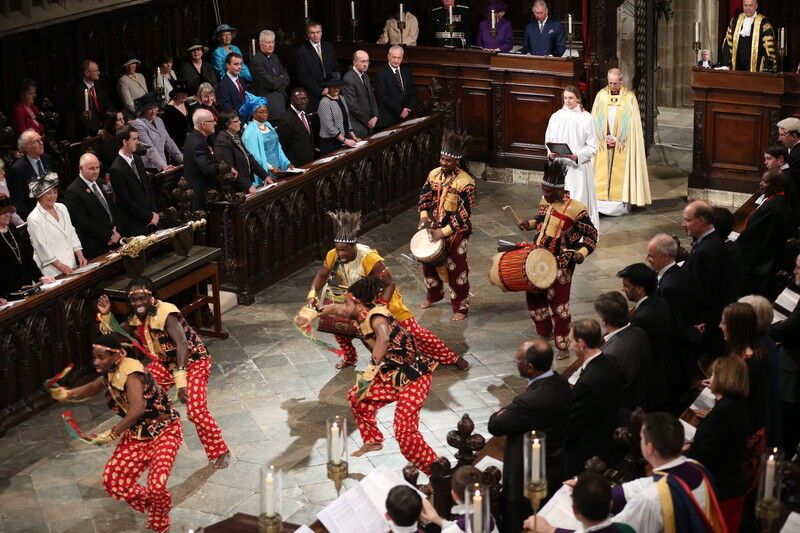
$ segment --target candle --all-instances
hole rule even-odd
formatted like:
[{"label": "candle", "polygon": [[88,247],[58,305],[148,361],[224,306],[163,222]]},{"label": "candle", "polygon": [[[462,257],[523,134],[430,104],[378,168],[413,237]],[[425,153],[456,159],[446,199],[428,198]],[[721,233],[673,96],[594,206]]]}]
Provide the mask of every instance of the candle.
[{"label": "candle", "polygon": [[540,472],[541,454],[541,445],[538,439],[534,439],[532,444],[531,455],[531,482],[536,482],[540,481],[541,476]]},{"label": "candle", "polygon": [[573,16],[572,14],[568,14],[568,33],[571,34],[573,33]]},{"label": "candle", "polygon": [[694,41],[696,42],[700,42],[700,27],[701,23],[699,22],[695,22],[694,25]]},{"label": "candle", "polygon": [[449,24],[453,24],[453,6],[451,5],[452,6],[448,6],[448,22]]},{"label": "candle", "polygon": [[273,473],[269,472],[266,477],[265,496],[265,513],[267,517],[273,517],[275,514],[275,500],[274,496],[275,492]]},{"label": "candle", "polygon": [[84,103],[85,111],[88,112],[89,110],[89,90],[85,88],[84,93]]},{"label": "candle", "polygon": [[785,37],[785,29],[786,28],[782,27],[779,30],[779,47],[782,51],[786,48]]},{"label": "candle", "polygon": [[763,499],[772,499],[773,497],[775,478],[776,464],[775,455],[770,455],[767,461],[765,477]]},{"label": "candle", "polygon": [[400,3],[399,6],[399,19],[400,21],[404,21],[404,7],[403,3]]},{"label": "candle", "polygon": [[483,533],[483,512],[482,505],[483,498],[479,490],[476,490],[473,499],[473,519],[472,523],[473,527],[473,533]]},{"label": "candle", "polygon": [[351,19],[355,20],[356,19],[355,10],[355,2],[351,0],[350,4],[351,10]]},{"label": "candle", "polygon": [[496,15],[495,10],[491,10],[490,14],[491,16],[491,29],[494,30],[496,29]]},{"label": "candle", "polygon": [[251,57],[255,55],[256,51],[256,43],[255,39],[251,39]]},{"label": "candle", "polygon": [[156,68],[154,79],[154,88],[157,88],[158,86],[159,73],[160,74],[159,68]]},{"label": "candle", "polygon": [[334,465],[339,465],[341,462],[341,451],[340,430],[337,423],[333,422],[331,426],[331,459]]},{"label": "candle", "polygon": [[304,0],[304,16],[307,20],[309,18],[308,5],[308,0]]}]

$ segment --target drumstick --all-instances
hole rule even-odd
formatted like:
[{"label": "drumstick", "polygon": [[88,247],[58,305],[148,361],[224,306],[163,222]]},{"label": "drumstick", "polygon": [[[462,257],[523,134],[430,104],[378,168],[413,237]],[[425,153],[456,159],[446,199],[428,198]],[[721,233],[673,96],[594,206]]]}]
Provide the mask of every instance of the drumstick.
[{"label": "drumstick", "polygon": [[504,210],[510,210],[515,219],[516,219],[516,223],[519,225],[522,221],[521,220],[517,215],[512,206],[508,205],[507,205],[502,208]]}]

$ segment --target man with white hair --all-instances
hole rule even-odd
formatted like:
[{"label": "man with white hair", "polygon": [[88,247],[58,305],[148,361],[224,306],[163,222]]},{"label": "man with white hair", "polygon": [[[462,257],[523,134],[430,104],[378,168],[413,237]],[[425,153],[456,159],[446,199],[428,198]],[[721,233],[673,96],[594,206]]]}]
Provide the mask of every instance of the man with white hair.
[{"label": "man with white hair", "polygon": [[251,58],[250,69],[253,76],[253,81],[249,91],[256,95],[267,98],[270,120],[279,120],[287,110],[287,99],[286,92],[291,80],[288,72],[275,53],[275,33],[270,30],[262,30],[259,35],[259,51]]},{"label": "man with white hair", "polygon": [[22,132],[17,143],[18,150],[23,154],[9,169],[7,179],[10,196],[19,216],[25,220],[36,204],[36,199],[30,198],[28,183],[38,177],[44,175],[52,170],[49,156],[44,153],[44,144],[42,136],[31,128]]},{"label": "man with white hair", "polygon": [[800,118],[794,117],[787,117],[777,123],[779,142],[785,146],[789,153],[788,161],[789,169],[785,172],[787,179],[785,191],[794,212],[795,219],[800,215]]},{"label": "man with white hair", "polygon": [[64,194],[64,202],[69,212],[74,227],[83,247],[84,256],[90,260],[102,255],[117,245],[120,239],[120,235],[116,227],[116,206],[112,196],[103,192],[97,181],[100,174],[100,162],[94,154],[87,152],[80,157],[79,164],[79,175],[67,188]]},{"label": "man with white hair", "polygon": [[550,56],[559,57],[563,56],[566,50],[566,36],[561,21],[549,18],[549,9],[545,0],[537,0],[533,3],[532,10],[535,19],[528,24],[525,30],[522,53],[538,56]]},{"label": "man with white hair", "polygon": [[211,112],[202,108],[194,113],[192,118],[194,128],[187,136],[183,149],[184,155],[184,176],[193,190],[192,205],[193,210],[200,210],[204,208],[206,192],[217,187],[218,166],[213,157],[211,148],[207,138],[215,132],[216,120]]},{"label": "man with white hair", "polygon": [[697,66],[703,68],[714,68],[717,66],[711,59],[711,51],[708,49],[704,49],[700,51],[700,59],[697,63]]},{"label": "man with white hair", "polygon": [[376,73],[374,88],[375,95],[379,106],[377,128],[379,130],[387,128],[407,119],[416,103],[416,90],[409,67],[403,65],[404,49],[398,45],[390,46],[387,56],[388,63]]},{"label": "man with white hair", "polygon": [[592,110],[597,132],[598,148],[594,163],[595,182],[599,212],[606,215],[618,216],[628,214],[630,205],[643,206],[651,204],[651,198],[641,117],[635,93],[622,85],[623,75],[619,69],[613,68],[608,71],[608,85],[597,93]]},{"label": "man with white hair", "polygon": [[724,41],[721,48],[720,65],[733,70],[756,72],[772,72],[776,65],[775,35],[772,27],[765,15],[757,13],[758,4],[756,0],[742,0],[742,12],[735,16],[730,20]]}]

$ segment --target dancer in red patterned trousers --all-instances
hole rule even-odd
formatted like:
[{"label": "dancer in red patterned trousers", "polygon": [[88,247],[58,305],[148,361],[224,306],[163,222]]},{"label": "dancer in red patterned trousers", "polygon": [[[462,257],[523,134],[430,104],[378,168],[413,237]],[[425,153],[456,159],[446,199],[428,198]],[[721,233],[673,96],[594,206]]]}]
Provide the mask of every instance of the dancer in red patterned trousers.
[{"label": "dancer in red patterned trousers", "polygon": [[[333,314],[348,317],[358,325],[360,337],[372,352],[371,362],[354,387],[349,391],[348,398],[362,436],[363,446],[351,455],[358,457],[368,452],[382,449],[383,435],[377,426],[376,415],[379,409],[393,402],[397,404],[394,419],[394,432],[403,456],[426,475],[430,475],[430,464],[438,457],[432,448],[427,444],[419,431],[419,412],[429,392],[432,373],[438,363],[418,348],[415,337],[402,327],[385,306],[375,303],[382,290],[381,282],[371,276],[358,281],[350,287],[343,304],[326,305],[318,316]],[[309,324],[319,313],[307,306],[302,309],[295,321],[298,326],[303,327]]]},{"label": "dancer in red patterned trousers", "polygon": [[[328,252],[323,264],[312,281],[311,289],[307,295],[307,304],[313,307],[319,307],[319,299],[326,285],[332,297],[335,294],[343,295],[347,288],[355,282],[368,276],[376,277],[382,283],[382,291],[377,301],[386,306],[403,327],[415,337],[418,345],[426,355],[443,364],[454,364],[461,370],[468,370],[469,362],[451,350],[435,335],[420,325],[414,316],[404,303],[401,293],[379,253],[375,249],[357,242],[362,215],[358,212],[337,211],[328,213],[334,225],[335,235],[334,239],[335,247]],[[336,365],[337,369],[355,365],[357,356],[352,337],[339,334],[334,335],[343,353],[343,359]]]},{"label": "dancer in red patterned trousers", "polygon": [[571,320],[569,304],[572,278],[576,264],[580,264],[596,247],[598,234],[584,205],[570,198],[565,191],[566,169],[561,162],[547,162],[541,187],[543,195],[536,218],[519,222],[520,230],[535,230],[534,241],[537,247],[548,249],[556,257],[558,269],[556,279],[551,287],[545,291],[527,292],[526,296],[528,309],[540,336],[553,340],[558,351],[557,359],[568,358],[569,336]]},{"label": "dancer in red patterned trousers", "polygon": [[[107,493],[114,498],[125,501],[134,509],[148,515],[145,527],[158,532],[168,531],[170,524],[171,495],[167,483],[178,449],[183,441],[180,419],[164,391],[138,360],[125,357],[125,351],[115,335],[102,335],[92,347],[93,365],[100,376],[88,384],[72,389],[57,387],[49,389],[53,398],[62,402],[76,401],[89,398],[105,390],[107,402],[111,410],[122,417],[112,428],[94,437],[91,443],[99,445],[119,439],[116,449],[106,464],[103,475],[103,485]],[[138,481],[144,470],[148,470],[146,486],[139,485]]]},{"label": "dancer in red patterned trousers", "polygon": [[472,228],[469,218],[475,203],[475,182],[471,175],[458,166],[472,137],[446,129],[443,135],[440,157],[440,166],[432,170],[422,188],[418,203],[419,220],[418,229],[429,228],[429,236],[432,241],[445,240],[447,257],[444,265],[437,267],[423,264],[423,273],[428,295],[421,306],[424,310],[444,298],[444,283],[449,284],[453,321],[464,320],[469,310],[469,271],[467,259],[467,244]]},{"label": "dancer in red patterned trousers", "polygon": [[[174,385],[178,390],[178,398],[187,405],[187,417],[195,425],[198,437],[202,444],[209,459],[217,469],[227,468],[230,460],[230,452],[222,436],[222,432],[207,407],[207,386],[211,365],[210,357],[201,339],[186,321],[175,305],[157,299],[155,286],[150,278],[142,277],[129,282],[127,292],[132,312],[127,321],[121,325],[128,333],[135,334],[144,348],[158,360],[150,362],[147,369],[166,392]],[[113,331],[109,299],[105,295],[100,297],[97,304],[102,332]]]}]

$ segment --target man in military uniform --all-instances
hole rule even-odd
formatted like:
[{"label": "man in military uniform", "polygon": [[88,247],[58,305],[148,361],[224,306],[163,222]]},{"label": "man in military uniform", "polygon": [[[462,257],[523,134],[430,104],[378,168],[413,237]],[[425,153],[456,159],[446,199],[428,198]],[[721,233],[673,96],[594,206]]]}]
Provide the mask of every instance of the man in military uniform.
[{"label": "man in military uniform", "polygon": [[469,25],[470,19],[470,10],[468,6],[456,5],[454,0],[441,0],[442,5],[431,10],[428,26],[429,32],[429,43],[433,46],[461,48],[467,48],[472,44],[472,39]]},{"label": "man in military uniform", "polygon": [[743,12],[732,18],[728,26],[725,40],[722,45],[720,60],[720,65],[735,70],[757,72],[770,72],[775,68],[776,62],[775,39],[774,30],[765,15],[757,13],[758,4],[756,0],[743,0],[742,4]]}]

